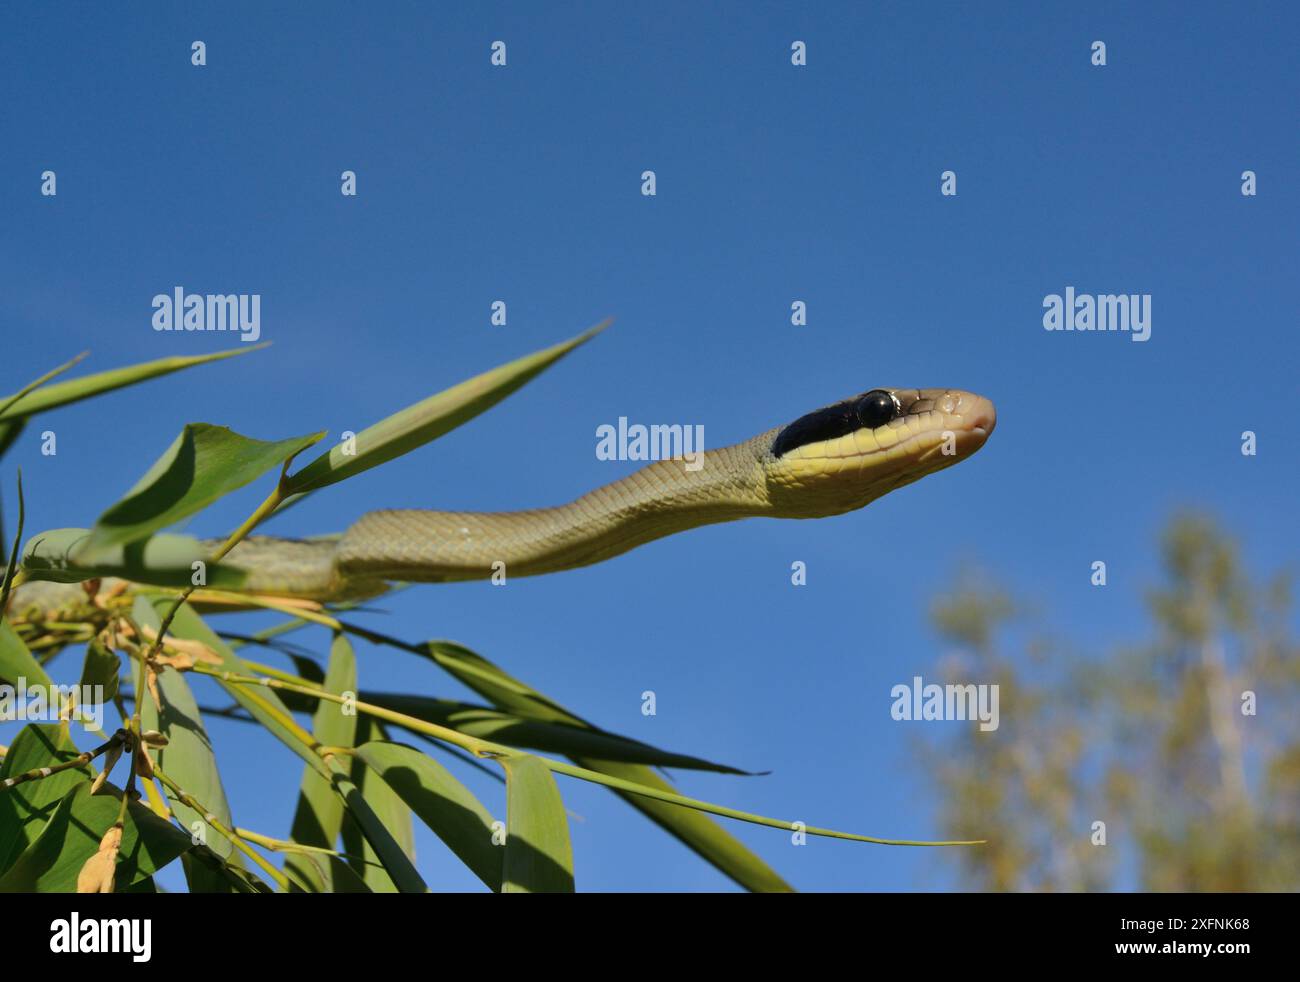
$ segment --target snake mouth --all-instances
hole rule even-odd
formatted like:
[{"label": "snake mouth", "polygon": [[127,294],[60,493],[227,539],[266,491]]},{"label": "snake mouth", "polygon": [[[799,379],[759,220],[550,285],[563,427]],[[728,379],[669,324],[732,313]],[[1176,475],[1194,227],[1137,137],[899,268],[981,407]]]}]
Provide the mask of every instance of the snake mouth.
[{"label": "snake mouth", "polygon": [[986,438],[990,435],[996,426],[997,419],[995,407],[990,400],[981,396],[965,393],[961,401],[968,404],[957,407],[960,413],[971,431],[976,432]]},{"label": "snake mouth", "polygon": [[980,448],[996,428],[997,418],[996,409],[991,401],[984,397],[964,392],[959,394],[952,414],[960,421],[959,426],[954,432],[958,433],[959,449],[963,430],[967,435],[966,442],[971,452]]}]

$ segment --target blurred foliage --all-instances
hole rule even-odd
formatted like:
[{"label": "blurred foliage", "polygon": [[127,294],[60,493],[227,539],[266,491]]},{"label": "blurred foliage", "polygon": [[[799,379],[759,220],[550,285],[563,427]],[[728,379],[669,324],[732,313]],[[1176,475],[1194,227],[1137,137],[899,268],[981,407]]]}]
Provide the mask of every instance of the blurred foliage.
[{"label": "blurred foliage", "polygon": [[[1173,517],[1160,538],[1160,582],[1144,597],[1150,625],[1145,637],[1100,653],[1078,651],[1043,629],[1029,610],[983,576],[970,576],[932,606],[932,623],[954,650],[939,665],[943,679],[1000,684],[1000,727],[995,731],[945,729],[918,749],[939,786],[942,824],[955,837],[977,828],[991,839],[985,847],[940,854],[957,865],[964,888],[1000,891],[1081,891],[1134,888],[1153,891],[1290,891],[1300,888],[1300,729],[1294,711],[1300,691],[1300,653],[1289,626],[1292,603],[1290,574],[1260,577],[1242,560],[1238,543],[1208,516],[1185,514]],[[1094,845],[1094,822],[1105,822],[1106,845]]]}]

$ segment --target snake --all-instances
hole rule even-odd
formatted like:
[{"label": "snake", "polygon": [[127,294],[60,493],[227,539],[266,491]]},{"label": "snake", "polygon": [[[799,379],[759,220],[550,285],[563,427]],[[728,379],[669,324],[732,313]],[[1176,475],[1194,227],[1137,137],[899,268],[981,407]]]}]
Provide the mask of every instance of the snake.
[{"label": "snake", "polygon": [[[239,592],[331,603],[361,601],[386,593],[394,583],[446,582],[546,574],[601,563],[657,539],[702,526],[754,517],[808,519],[842,515],[969,457],[983,446],[997,421],[991,400],[959,389],[875,388],[823,407],[738,444],[661,459],[563,505],[502,513],[405,509],[368,511],[343,533],[304,539],[251,535],[236,544],[222,560],[245,573]],[[76,584],[31,582],[18,587],[14,604],[56,607],[79,596]],[[224,540],[198,540],[204,555],[216,555]]]},{"label": "snake", "polygon": [[702,526],[753,517],[805,519],[833,516],[856,510],[890,492],[967,458],[983,446],[997,420],[989,399],[958,389],[875,388],[816,410],[737,444],[657,461],[560,506],[508,512],[475,512],[410,509],[367,512],[341,535],[303,540],[254,535],[235,545],[225,560],[248,573],[243,590],[327,602],[358,600],[382,594],[395,582],[445,582],[545,574],[597,564],[666,536]]}]

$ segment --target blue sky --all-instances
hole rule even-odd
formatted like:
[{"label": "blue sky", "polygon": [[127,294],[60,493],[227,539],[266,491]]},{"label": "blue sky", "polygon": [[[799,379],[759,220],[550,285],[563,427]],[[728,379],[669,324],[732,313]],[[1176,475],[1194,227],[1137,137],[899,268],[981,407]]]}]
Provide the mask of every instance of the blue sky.
[{"label": "blue sky", "polygon": [[[458,380],[615,316],[616,326],[489,414],[421,451],[317,495],[268,529],[287,536],[338,531],[371,507],[504,509],[561,503],[636,466],[595,459],[595,427],[618,420],[704,424],[708,446],[731,443],[873,386],[955,386],[988,395],[999,407],[999,427],[979,457],[845,517],[812,522],[747,521],[679,535],[588,570],[508,583],[418,587],[388,600],[370,622],[397,636],[456,638],[606,728],[772,775],[748,779],[679,774],[685,791],[740,808],[888,837],[936,836],[933,787],[907,750],[918,726],[889,719],[890,687],[931,671],[942,651],[925,610],[970,562],[1030,596],[1078,645],[1102,646],[1140,631],[1157,530],[1175,506],[1205,506],[1243,537],[1251,565],[1265,571],[1295,558],[1297,187],[1298,16],[1293,5],[1007,5],[604,5],[250,4],[8,5],[0,13],[1,389],[10,391],[86,347],[94,368],[239,346],[233,335],[156,334],[150,327],[152,296],[172,291],[260,293],[265,351],[48,415],[33,429],[57,432],[58,456],[43,457],[32,431],[5,457],[5,503],[11,506],[13,464],[24,467],[31,529],[87,524],[134,482],[188,420],[210,421],[262,439],[357,429]],[[580,889],[723,889],[727,882],[608,793],[565,780]],[[801,889],[921,889],[952,883],[933,853],[815,840],[797,849],[779,831],[730,826]],[[301,763],[257,729],[216,721],[211,726],[238,822],[271,834],[286,833]],[[1043,331],[1042,298],[1065,291],[1152,295],[1152,339]],[[362,686],[461,696],[448,678],[399,652],[360,649]],[[201,514],[188,530],[210,536],[232,528],[266,493],[259,485]],[[419,864],[435,888],[473,887],[471,877],[423,832]],[[1089,587],[1092,560],[1108,562],[1110,586]],[[502,815],[499,787],[465,776]],[[489,66],[489,43],[507,41],[508,67]],[[41,171],[57,171],[58,197],[39,195]],[[507,300],[508,326],[489,325],[489,304]],[[791,301],[807,301],[808,326],[789,325]],[[339,195],[342,170],[357,172],[358,196]],[[807,587],[789,585],[792,561],[808,563]],[[791,41],[807,42],[808,66],[790,65]],[[1258,456],[1240,455],[1241,432],[1258,433]],[[658,693],[658,716],[640,715],[643,690]],[[657,197],[639,194],[644,169],[657,172]],[[942,171],[957,173],[957,197],[940,196]],[[1258,173],[1258,196],[1239,193],[1245,169]],[[190,66],[192,41],[207,43],[207,66]],[[1107,66],[1090,65],[1092,41],[1107,42]]]}]

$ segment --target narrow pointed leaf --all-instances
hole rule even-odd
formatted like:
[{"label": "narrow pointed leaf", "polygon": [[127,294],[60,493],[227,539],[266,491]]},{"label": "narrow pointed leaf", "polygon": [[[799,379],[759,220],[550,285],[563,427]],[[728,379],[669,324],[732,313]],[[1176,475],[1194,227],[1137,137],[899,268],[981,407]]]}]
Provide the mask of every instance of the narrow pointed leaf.
[{"label": "narrow pointed leaf", "polygon": [[545,752],[654,766],[707,771],[750,776],[750,772],[687,755],[672,753],[620,735],[562,721],[539,720],[471,704],[402,693],[379,693],[361,692],[362,701],[375,704],[474,736],[515,747],[524,747]]},{"label": "narrow pointed leaf", "polygon": [[34,380],[14,394],[0,399],[0,418],[4,418],[7,413],[33,391],[47,382],[70,369],[86,357],[89,352],[83,352],[68,361]]},{"label": "narrow pointed leaf", "polygon": [[567,818],[558,788],[550,771],[539,759],[531,756],[501,759],[507,778],[507,837],[503,862],[502,892],[574,892],[573,865]]},{"label": "narrow pointed leaf", "polygon": [[[0,420],[19,419],[194,366],[246,354],[266,346],[262,344],[251,347],[202,355],[171,357],[98,373],[45,386],[30,393],[0,414]],[[13,396],[0,397],[0,405],[8,403]]]},{"label": "narrow pointed leaf", "polygon": [[[805,826],[800,822],[760,815],[685,796],[671,789],[663,790],[650,784],[630,781],[586,767],[539,756],[539,761],[551,771],[669,804],[784,831],[800,830],[809,835],[883,845],[926,847],[970,846],[983,844],[985,840],[953,840],[945,841],[892,839],[847,832],[816,826]],[[500,747],[500,752],[508,754],[509,748]]]},{"label": "narrow pointed leaf", "polygon": [[294,494],[307,493],[351,477],[426,444],[473,418],[514,392],[572,350],[588,341],[608,325],[606,321],[567,341],[523,357],[458,384],[394,414],[358,433],[355,442],[355,453],[345,453],[344,446],[336,446],[288,478],[288,490]]}]

